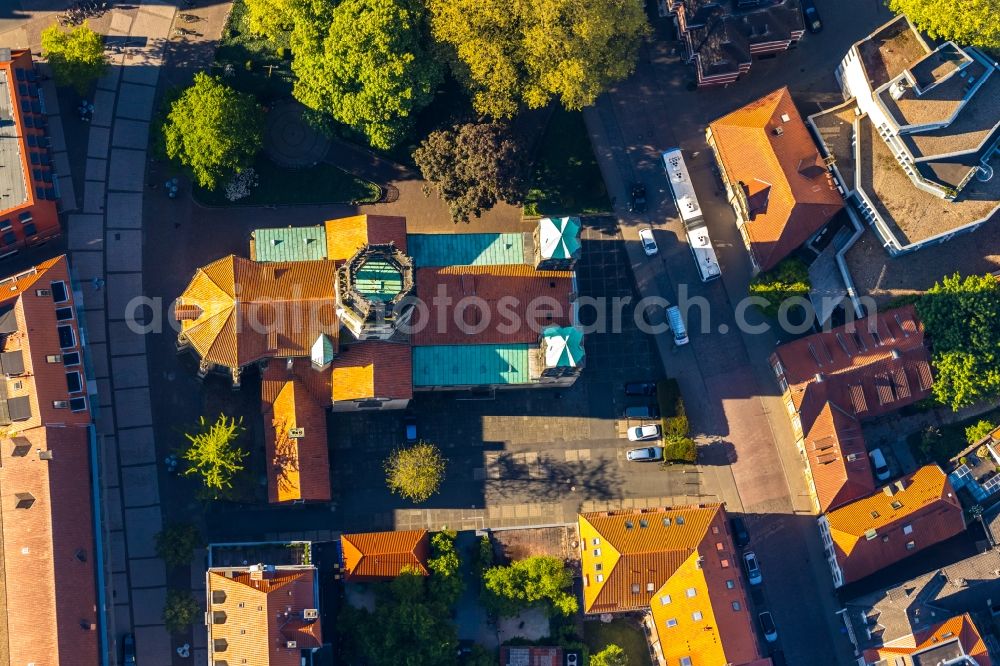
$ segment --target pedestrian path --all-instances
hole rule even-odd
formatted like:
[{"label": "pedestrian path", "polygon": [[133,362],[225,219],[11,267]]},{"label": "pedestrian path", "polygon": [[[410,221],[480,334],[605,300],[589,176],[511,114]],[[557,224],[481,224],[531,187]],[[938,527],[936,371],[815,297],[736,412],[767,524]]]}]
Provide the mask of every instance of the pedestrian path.
[{"label": "pedestrian path", "polygon": [[144,337],[128,328],[126,320],[142,293],[142,202],[147,143],[163,51],[176,11],[173,6],[143,1],[134,16],[116,10],[112,17],[110,36],[136,36],[143,45],[112,56],[109,70],[98,83],[87,150],[82,211],[68,217],[68,242],[72,264],[84,293],[84,312],[100,402],[97,430],[101,443],[101,485],[107,546],[108,618],[112,646],[126,633],[135,633],[137,662],[149,666],[171,666],[172,641],[162,622],[162,613],[166,596],[166,568],[155,552],[155,536],[162,524]]}]

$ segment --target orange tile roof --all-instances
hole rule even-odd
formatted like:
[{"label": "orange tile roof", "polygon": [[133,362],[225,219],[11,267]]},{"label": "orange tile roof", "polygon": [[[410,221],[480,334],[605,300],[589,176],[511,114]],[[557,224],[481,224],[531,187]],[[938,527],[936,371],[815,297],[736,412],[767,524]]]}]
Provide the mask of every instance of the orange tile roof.
[{"label": "orange tile roof", "polygon": [[810,471],[820,508],[822,513],[869,494],[875,489],[875,483],[869,463],[864,439],[860,425],[855,418],[831,402],[826,402],[805,436],[804,443]]},{"label": "orange tile roof", "polygon": [[[199,269],[175,305],[186,313],[181,320],[182,332],[204,360],[230,368],[239,368],[262,359],[276,357],[308,357],[312,345],[321,333],[325,333],[336,341],[339,329],[335,296],[335,262],[317,261],[260,263],[230,255]],[[200,315],[186,319],[196,306]]]},{"label": "orange tile roof", "polygon": [[[574,290],[573,271],[536,270],[532,265],[506,265],[453,266],[438,268],[419,268],[416,273],[417,298],[428,307],[428,315],[414,315],[412,340],[414,345],[531,343],[537,343],[542,330],[552,325],[572,326],[572,308],[570,297]],[[473,301],[460,313],[455,306],[466,298],[474,298],[485,307],[486,313]]]},{"label": "orange tile roof", "polygon": [[739,568],[739,558],[728,530],[725,511],[721,503],[678,507],[579,514],[584,590],[584,610],[588,613],[611,613],[651,609],[661,650],[668,664],[678,663],[682,656],[690,657],[694,666],[711,666],[728,663],[740,664],[761,660]]},{"label": "orange tile roof", "polygon": [[[31,417],[0,428],[5,451],[0,473],[0,535],[2,546],[5,628],[0,634],[0,653],[7,655],[12,664],[98,663],[97,602],[94,563],[96,559],[92,521],[90,457],[89,412],[54,408],[53,401],[70,399],[63,363],[47,363],[45,356],[61,354],[57,330],[56,307],[74,307],[66,256],[58,256],[22,273],[0,281],[0,306],[16,318],[17,330],[0,336],[3,351],[20,350],[25,372],[5,380],[8,397],[26,396],[30,399]],[[56,304],[49,293],[36,291],[64,281],[69,301]],[[71,324],[79,352],[80,335],[74,319]],[[42,459],[38,453],[51,452],[51,459]],[[22,499],[31,503],[24,508],[16,508]],[[83,629],[81,622],[95,629]]]},{"label": "orange tile roof", "polygon": [[327,244],[327,259],[335,261],[344,261],[351,258],[365,244],[382,244],[392,242],[405,254],[407,250],[406,237],[406,221],[405,217],[378,215],[359,215],[325,221]]},{"label": "orange tile roof", "polygon": [[926,629],[892,641],[885,645],[864,651],[865,663],[874,663],[884,659],[886,663],[898,664],[900,666],[914,666],[913,656],[928,650],[939,649],[951,642],[957,642],[964,654],[973,657],[979,666],[991,666],[991,660],[985,642],[970,615],[966,613],[946,620]]},{"label": "orange tile roof", "polygon": [[858,580],[935,544],[961,533],[966,528],[962,507],[946,476],[937,465],[926,465],[910,475],[866,497],[849,503],[826,514],[835,555],[845,583]]},{"label": "orange tile roof", "polygon": [[751,195],[751,219],[745,226],[754,257],[762,270],[769,270],[821,228],[843,207],[843,202],[826,167],[816,168],[819,152],[796,108],[788,89],[784,87],[711,123],[710,128],[718,157],[732,187],[737,188],[746,185]]},{"label": "orange tile roof", "polygon": [[[322,646],[321,620],[307,620],[302,616],[305,609],[318,609],[317,577],[315,567],[281,568],[255,575],[246,569],[210,569],[207,576],[207,595],[211,622],[208,626],[209,664],[223,660],[230,664],[243,664],[247,666],[299,666],[302,650]],[[295,641],[295,648],[287,647],[289,641]]]},{"label": "orange tile roof", "polygon": [[409,399],[413,397],[412,380],[412,349],[408,344],[369,341],[351,344],[335,358],[332,364],[332,402],[359,400],[374,398]]},{"label": "orange tile roof", "polygon": [[[778,347],[770,360],[779,380],[787,385],[785,393],[797,415],[821,513],[865,494],[874,487],[867,461],[863,439],[857,421],[881,416],[923,399],[930,394],[933,381],[929,351],[924,343],[924,329],[912,305],[884,311],[857,322],[795,340]],[[846,459],[853,454],[853,462]]]},{"label": "orange tile roof", "polygon": [[[20,247],[36,245],[58,237],[61,231],[53,185],[54,168],[49,162],[49,150],[36,144],[44,140],[46,133],[43,127],[46,117],[40,113],[38,84],[28,79],[35,74],[30,50],[12,50],[10,61],[0,62],[0,70],[5,71],[7,82],[5,94],[9,94],[12,120],[18,137],[19,166],[6,164],[8,172],[19,167],[24,177],[26,198],[10,207],[0,203],[0,223],[10,224],[8,231],[0,231],[0,256]],[[30,218],[35,233],[29,233],[30,227],[21,221],[22,216]],[[14,237],[9,241],[5,236],[9,233]],[[42,194],[51,191],[52,198]]]},{"label": "orange tile roof", "polygon": [[395,578],[405,568],[412,568],[425,575],[429,574],[426,565],[430,550],[430,538],[427,530],[412,530],[368,533],[346,534],[341,535],[342,554],[344,559],[345,581],[363,581]]},{"label": "orange tile roof", "polygon": [[[326,419],[325,410],[310,393],[305,383],[297,375],[304,372],[316,372],[302,367],[298,372],[287,370],[284,363],[270,362],[264,373],[262,383],[262,408],[267,459],[270,463],[267,476],[269,501],[273,503],[292,501],[330,501],[331,495]],[[291,429],[301,428],[305,435],[295,438],[290,437]]]}]

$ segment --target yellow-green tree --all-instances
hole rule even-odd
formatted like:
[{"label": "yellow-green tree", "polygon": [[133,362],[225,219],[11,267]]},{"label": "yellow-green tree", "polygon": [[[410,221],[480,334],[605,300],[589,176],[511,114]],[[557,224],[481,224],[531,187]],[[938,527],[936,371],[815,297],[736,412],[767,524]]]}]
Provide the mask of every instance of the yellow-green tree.
[{"label": "yellow-green tree", "polygon": [[206,489],[217,494],[232,487],[232,479],[235,474],[243,470],[243,461],[247,455],[246,451],[235,445],[236,441],[243,432],[242,419],[235,419],[221,414],[214,423],[208,423],[204,417],[200,418],[197,432],[184,434],[191,445],[181,453],[181,457],[189,463],[189,467],[182,474],[187,475],[199,475]]},{"label": "yellow-green tree", "polygon": [[905,14],[920,29],[926,32],[932,37],[952,40],[961,45],[976,46],[991,49],[1000,48],[1000,3],[996,0],[959,0],[955,2],[941,2],[937,0],[888,0],[887,5],[892,11]]},{"label": "yellow-green tree", "polygon": [[41,36],[42,53],[47,59],[58,85],[72,85],[81,96],[87,93],[92,83],[103,74],[107,66],[102,37],[85,23],[66,32],[56,25],[50,26],[42,31]]},{"label": "yellow-green tree", "polygon": [[436,445],[426,442],[420,442],[407,448],[396,449],[385,462],[387,484],[392,491],[414,502],[422,502],[437,492],[444,478],[446,461]]},{"label": "yellow-green tree", "polygon": [[624,78],[633,71],[640,41],[649,30],[642,1],[638,0],[428,0],[434,37],[451,48],[456,72],[472,92],[475,107],[479,112],[497,117],[512,117],[522,103],[534,109],[545,106],[554,96],[568,109],[575,110],[591,105],[609,84]]},{"label": "yellow-green tree", "polygon": [[268,38],[272,42],[279,43],[285,40],[281,38],[292,30],[298,10],[300,11],[303,3],[299,0],[245,0],[244,4],[246,12],[245,19],[247,28],[251,33]]}]

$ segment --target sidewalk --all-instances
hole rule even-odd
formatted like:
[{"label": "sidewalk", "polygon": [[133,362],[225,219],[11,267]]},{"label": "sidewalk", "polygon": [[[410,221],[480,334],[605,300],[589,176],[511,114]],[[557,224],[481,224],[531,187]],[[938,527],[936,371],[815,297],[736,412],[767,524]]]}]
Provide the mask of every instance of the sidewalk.
[{"label": "sidewalk", "polygon": [[130,301],[142,295],[142,201],[149,129],[164,46],[172,25],[175,7],[144,1],[133,15],[115,9],[111,13],[109,35],[144,37],[145,46],[111,56],[111,69],[98,83],[86,158],[82,213],[68,215],[68,244],[72,265],[84,292],[84,310],[100,400],[100,414],[97,425],[101,456],[101,488],[108,548],[108,598],[114,605],[107,610],[112,649],[111,663],[117,663],[121,635],[135,633],[137,661],[145,666],[171,666],[173,649],[170,636],[161,622],[166,593],[166,568],[156,556],[154,540],[162,525],[144,338],[128,329],[125,321]]}]

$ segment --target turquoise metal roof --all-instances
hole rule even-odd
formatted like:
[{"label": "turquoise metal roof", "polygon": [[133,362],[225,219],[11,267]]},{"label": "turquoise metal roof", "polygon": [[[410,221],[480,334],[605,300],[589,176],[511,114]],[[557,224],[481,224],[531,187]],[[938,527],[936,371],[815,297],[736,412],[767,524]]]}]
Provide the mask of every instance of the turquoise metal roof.
[{"label": "turquoise metal roof", "polygon": [[456,265],[505,265],[525,263],[524,241],[522,233],[481,233],[479,234],[415,234],[407,236],[407,247],[416,267],[436,267]]},{"label": "turquoise metal roof", "polygon": [[530,383],[529,358],[533,346],[528,344],[490,344],[486,345],[438,345],[413,347],[413,386],[471,386]]},{"label": "turquoise metal roof", "polygon": [[254,231],[254,246],[256,260],[264,262],[277,262],[322,260],[327,258],[326,236],[324,227],[320,226],[305,227],[267,228]]}]

